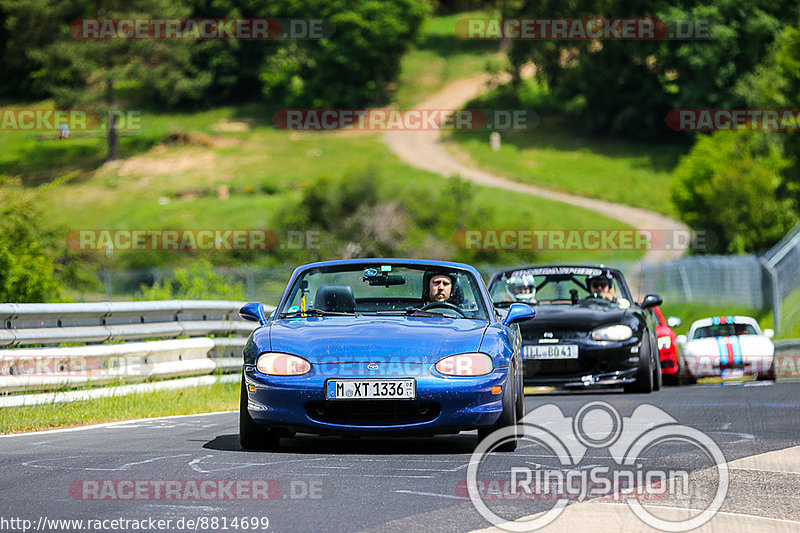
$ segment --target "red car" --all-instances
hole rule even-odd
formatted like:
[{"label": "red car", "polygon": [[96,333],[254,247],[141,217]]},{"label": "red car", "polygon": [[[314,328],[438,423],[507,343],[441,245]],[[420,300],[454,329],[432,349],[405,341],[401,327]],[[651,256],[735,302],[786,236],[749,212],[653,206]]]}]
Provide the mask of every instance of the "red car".
[{"label": "red car", "polygon": [[657,305],[654,309],[658,322],[656,326],[656,333],[660,359],[660,364],[664,378],[676,382],[679,375],[679,368],[677,352],[677,342],[676,335],[672,328],[681,326],[681,320],[676,317],[670,317],[666,319]]}]

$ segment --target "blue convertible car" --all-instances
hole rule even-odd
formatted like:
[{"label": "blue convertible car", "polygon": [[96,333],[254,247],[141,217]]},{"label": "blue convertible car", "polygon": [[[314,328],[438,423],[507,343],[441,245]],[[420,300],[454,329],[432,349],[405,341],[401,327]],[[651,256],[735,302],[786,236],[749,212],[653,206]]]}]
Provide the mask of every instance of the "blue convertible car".
[{"label": "blue convertible car", "polygon": [[[521,338],[517,322],[533,318],[534,310],[524,303],[496,311],[477,270],[467,265],[449,262],[395,259],[360,259],[313,263],[296,268],[275,311],[266,317],[262,304],[252,302],[241,308],[241,317],[260,322],[245,346],[240,412],[240,443],[246,449],[278,446],[280,437],[301,433],[352,435],[430,435],[476,429],[480,440],[498,428],[514,425],[525,414],[522,375]],[[514,450],[516,439],[506,440],[499,449]]]}]

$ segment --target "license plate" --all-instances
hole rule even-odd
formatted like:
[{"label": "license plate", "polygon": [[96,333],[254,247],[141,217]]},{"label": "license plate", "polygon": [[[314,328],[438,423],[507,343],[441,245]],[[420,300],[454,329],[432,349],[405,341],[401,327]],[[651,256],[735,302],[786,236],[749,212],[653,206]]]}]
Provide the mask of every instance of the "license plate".
[{"label": "license plate", "polygon": [[721,373],[721,379],[734,379],[741,378],[745,375],[742,369],[723,369]]},{"label": "license plate", "polygon": [[524,359],[536,359],[540,360],[555,359],[578,359],[578,345],[539,345],[537,346],[523,346]]},{"label": "license plate", "polygon": [[412,379],[404,379],[402,380],[328,380],[326,387],[326,400],[377,399],[416,399],[416,382]]}]

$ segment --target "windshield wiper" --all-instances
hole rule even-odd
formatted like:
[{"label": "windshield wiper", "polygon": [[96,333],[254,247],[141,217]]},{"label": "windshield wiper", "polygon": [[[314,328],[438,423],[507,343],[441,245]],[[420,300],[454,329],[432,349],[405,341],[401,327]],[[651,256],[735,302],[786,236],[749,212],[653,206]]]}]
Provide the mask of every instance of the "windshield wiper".
[{"label": "windshield wiper", "polygon": [[443,317],[454,318],[455,315],[433,311],[423,310],[419,308],[409,307],[404,310],[399,310],[377,311],[371,314],[386,316],[413,316],[436,317]]},{"label": "windshield wiper", "polygon": [[296,311],[279,314],[279,318],[288,318],[308,316],[356,316],[355,313],[344,312],[334,311],[329,311],[311,308],[304,311]]}]

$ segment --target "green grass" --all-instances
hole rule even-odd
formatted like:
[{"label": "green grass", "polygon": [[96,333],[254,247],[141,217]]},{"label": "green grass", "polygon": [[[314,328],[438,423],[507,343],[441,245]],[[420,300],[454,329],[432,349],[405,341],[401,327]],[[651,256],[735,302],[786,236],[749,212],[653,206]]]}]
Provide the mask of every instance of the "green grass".
[{"label": "green grass", "polygon": [[[273,110],[265,105],[250,104],[185,114],[142,111],[141,128],[120,139],[122,160],[104,164],[105,137],[77,137],[61,142],[39,133],[0,130],[0,184],[5,174],[5,186],[28,186],[61,180],[41,193],[41,206],[48,222],[64,231],[87,229],[233,228],[244,229],[276,228],[277,212],[298,200],[302,188],[323,176],[337,177],[349,173],[363,174],[364,168],[377,168],[382,201],[428,202],[447,191],[448,183],[439,176],[407,166],[387,150],[379,132],[290,132],[273,129],[271,122]],[[479,14],[460,14],[428,20],[418,47],[406,55],[393,106],[412,105],[456,79],[484,72],[487,63],[501,59],[494,42],[461,40],[453,31],[459,19]],[[482,187],[476,189],[474,204],[488,213],[486,229],[629,229],[619,222],[569,205]],[[84,257],[110,268],[148,268],[154,266],[178,266],[199,256],[177,252],[116,252],[111,259],[93,251]],[[628,262],[640,259],[642,252],[592,252],[547,250],[525,256],[530,262]],[[452,258],[454,252],[449,235],[437,235],[438,243],[418,251],[418,256]],[[199,135],[200,144],[163,144],[164,137],[175,131]],[[519,257],[500,252],[480,260],[500,264],[519,261]],[[227,262],[212,254],[205,255],[214,262]],[[279,261],[265,253],[263,263]],[[413,227],[408,231],[425,232],[425,228]]]},{"label": "green grass", "polygon": [[[379,189],[383,198],[413,197],[411,201],[424,202],[446,189],[448,183],[440,177],[409,167],[394,156],[382,143],[380,133],[355,134],[343,133],[287,132],[264,126],[254,126],[246,132],[214,132],[213,124],[223,119],[233,121],[240,120],[241,110],[226,109],[201,114],[202,120],[194,115],[157,116],[151,122],[168,125],[171,129],[211,131],[217,146],[159,145],[143,155],[104,166],[87,177],[45,191],[42,202],[51,222],[68,230],[88,229],[229,228],[274,228],[276,214],[282,206],[297,199],[300,188],[323,176],[337,176],[370,168],[379,169]],[[492,229],[587,229],[624,228],[621,223],[586,210],[529,196],[525,201],[504,191],[481,187],[477,189],[475,204],[491,213]],[[543,251],[535,257],[542,261],[569,261],[587,258],[599,261],[619,260],[619,252],[575,252]],[[226,200],[221,200],[215,192],[223,185],[232,191]],[[626,252],[624,260],[636,260],[641,252]],[[493,260],[504,262],[502,251]]]},{"label": "green grass", "polygon": [[665,317],[676,316],[682,320],[682,325],[674,329],[675,333],[679,335],[688,333],[689,329],[694,321],[704,318],[718,316],[733,316],[737,315],[746,316],[750,316],[756,319],[762,329],[773,328],[772,313],[768,311],[757,310],[742,306],[728,305],[714,305],[694,303],[676,302],[664,303],[660,308]]},{"label": "green grass", "polygon": [[169,391],[136,394],[76,402],[47,404],[37,406],[0,408],[0,434],[41,430],[139,418],[201,413],[216,411],[237,409],[239,404],[239,392],[241,384],[237,383],[222,383],[206,386]]},{"label": "green grass", "polygon": [[795,339],[800,338],[800,287],[786,296],[783,300],[781,306],[781,318],[780,329],[778,333],[778,338],[791,339]]},{"label": "green grass", "polygon": [[653,143],[636,142],[582,134],[578,125],[572,124],[550,104],[539,106],[547,97],[543,90],[528,82],[529,94],[523,96],[521,104],[509,104],[497,93],[488,95],[468,104],[466,108],[498,108],[517,107],[534,109],[540,117],[540,123],[535,128],[525,131],[510,131],[501,133],[501,149],[495,152],[489,146],[489,132],[458,131],[449,136],[447,146],[458,155],[469,157],[477,166],[515,180],[569,193],[648,209],[672,216],[677,214],[670,197],[671,172],[687,148],[681,144]]},{"label": "green grass", "polygon": [[409,108],[456,80],[485,72],[489,68],[494,72],[506,64],[506,55],[500,52],[498,41],[467,40],[457,36],[455,29],[459,20],[474,17],[488,17],[485,13],[473,12],[430,18],[422,27],[420,41],[417,46],[403,57],[398,87],[393,97],[393,105],[402,108]]}]

